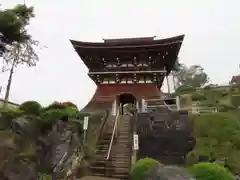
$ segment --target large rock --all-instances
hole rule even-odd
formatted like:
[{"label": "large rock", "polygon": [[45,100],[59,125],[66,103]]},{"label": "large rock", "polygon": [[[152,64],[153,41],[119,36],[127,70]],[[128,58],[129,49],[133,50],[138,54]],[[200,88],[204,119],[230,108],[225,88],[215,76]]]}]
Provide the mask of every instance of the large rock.
[{"label": "large rock", "polygon": [[40,162],[38,168],[39,166],[39,171],[56,174],[56,176],[64,176],[71,167],[73,156],[75,151],[78,150],[81,146],[81,141],[77,132],[72,128],[70,124],[68,124],[63,128],[61,128],[62,124],[58,121],[53,127],[51,131],[44,137],[40,140],[44,143],[42,143],[42,148],[38,151]]},{"label": "large rock", "polygon": [[174,166],[167,166],[161,165],[157,165],[155,166],[147,172],[146,179],[144,180],[196,180],[193,177],[186,172],[185,171],[184,169]]}]

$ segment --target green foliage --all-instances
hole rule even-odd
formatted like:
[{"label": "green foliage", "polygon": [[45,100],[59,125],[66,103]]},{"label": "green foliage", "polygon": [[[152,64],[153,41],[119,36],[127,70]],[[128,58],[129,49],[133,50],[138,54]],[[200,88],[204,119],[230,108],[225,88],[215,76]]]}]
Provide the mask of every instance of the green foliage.
[{"label": "green foliage", "polygon": [[234,107],[238,108],[240,105],[240,95],[232,95],[231,98],[231,102]]},{"label": "green foliage", "polygon": [[18,110],[6,109],[0,109],[0,120],[1,118],[0,125],[0,129],[7,129],[11,128],[12,120],[22,115],[22,112]]},{"label": "green foliage", "polygon": [[72,106],[65,108],[65,111],[66,115],[67,115],[71,118],[79,118],[79,112],[80,114],[79,110],[74,107],[70,107]]},{"label": "green foliage", "polygon": [[176,93],[178,94],[182,94],[196,91],[196,88],[191,86],[183,85],[181,86],[180,86],[176,89]]},{"label": "green foliage", "polygon": [[219,103],[218,107],[218,111],[221,112],[228,112],[232,110],[236,109],[232,104],[228,103]]},{"label": "green foliage", "polygon": [[185,65],[180,65],[178,69],[177,67],[177,71],[176,69],[173,74],[177,79],[178,85],[177,92],[183,92],[189,91],[188,88],[196,88],[206,84],[209,80],[209,79],[208,75],[204,72],[204,70],[201,66],[197,65],[193,65],[189,67],[188,67]]},{"label": "green foliage", "polygon": [[22,42],[30,39],[32,37],[31,36],[27,34],[26,26],[29,24],[30,20],[30,19],[34,17],[34,8],[32,7],[28,7],[25,5],[16,5],[14,8],[10,9],[0,10],[0,22],[1,26],[0,27],[0,31],[4,36],[5,43],[9,44],[9,45],[13,43],[14,42]]},{"label": "green foliage", "polygon": [[224,167],[214,163],[199,163],[194,165],[192,166],[194,167],[189,168],[189,172],[197,179],[195,180],[235,180],[235,179],[234,175],[225,168]]},{"label": "green foliage", "polygon": [[21,29],[23,24],[22,24],[21,20],[18,19],[15,13],[9,10],[0,10],[0,24],[1,24],[0,28],[0,32],[4,35],[5,43],[9,43],[10,44],[14,41],[19,41],[22,37],[22,35],[20,29]]},{"label": "green foliage", "polygon": [[127,112],[133,113],[136,112],[136,106],[133,104],[129,103],[124,105],[123,104],[123,109],[124,113]]},{"label": "green foliage", "polygon": [[65,110],[59,109],[48,109],[50,110],[43,111],[40,116],[41,116],[41,118],[43,122],[43,124],[51,125],[54,124],[54,123],[65,115],[66,115],[65,112]]},{"label": "green foliage", "polygon": [[19,108],[20,110],[27,114],[38,115],[39,115],[42,108],[40,104],[38,102],[34,101],[27,101],[23,103],[22,103]]},{"label": "green foliage", "polygon": [[201,101],[206,100],[206,97],[204,93],[196,92],[192,94],[192,100],[195,101]]},{"label": "green foliage", "polygon": [[228,92],[226,91],[222,91],[221,94],[222,92],[221,96],[223,97],[228,96]]},{"label": "green foliage", "polygon": [[197,142],[196,146],[194,150],[198,156],[208,156],[211,160],[227,158],[225,165],[228,165],[231,169],[236,170],[240,169],[240,164],[238,160],[240,157],[240,118],[237,113],[231,112],[227,112],[225,113],[213,113],[207,114],[193,115],[191,118],[193,122],[194,128],[194,133],[196,137]]},{"label": "green foliage", "polygon": [[52,109],[65,109],[67,106],[65,104],[58,102],[54,102],[48,106],[44,108],[44,111]]},{"label": "green foliage", "polygon": [[135,180],[144,180],[145,177],[148,170],[149,170],[154,166],[158,164],[160,164],[160,162],[156,160],[149,158],[143,158],[145,159],[141,159],[135,163],[131,171],[131,175],[130,173],[132,179]]},{"label": "green foliage", "polygon": [[52,180],[52,176],[48,174],[40,173],[38,173],[38,175],[37,180]]},{"label": "green foliage", "polygon": [[74,104],[74,103],[67,101],[69,102],[63,102],[62,104],[67,106],[68,107],[72,107],[78,109],[77,105]]}]

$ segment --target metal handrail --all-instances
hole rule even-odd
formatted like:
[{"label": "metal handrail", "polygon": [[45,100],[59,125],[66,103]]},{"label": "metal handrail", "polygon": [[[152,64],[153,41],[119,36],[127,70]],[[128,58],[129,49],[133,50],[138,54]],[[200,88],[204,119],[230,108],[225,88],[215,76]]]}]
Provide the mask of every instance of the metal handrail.
[{"label": "metal handrail", "polygon": [[153,99],[147,99],[144,101],[148,102],[155,101],[159,101],[172,100],[176,100],[177,98],[176,97],[172,98],[168,98],[164,97],[165,98]]},{"label": "metal handrail", "polygon": [[118,125],[117,121],[118,123],[119,113],[121,108],[121,104],[120,103],[120,107],[117,112],[116,118],[114,124],[114,126],[111,139],[109,147],[108,152],[106,159],[107,160],[109,160],[110,155],[111,151],[114,138],[116,130],[117,130],[117,123]]}]

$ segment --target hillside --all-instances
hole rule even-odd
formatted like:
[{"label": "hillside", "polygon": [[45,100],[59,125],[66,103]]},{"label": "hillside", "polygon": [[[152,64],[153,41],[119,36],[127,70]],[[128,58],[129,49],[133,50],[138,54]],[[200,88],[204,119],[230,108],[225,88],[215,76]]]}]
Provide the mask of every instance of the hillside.
[{"label": "hillside", "polygon": [[[200,107],[200,114],[192,114],[191,118],[193,122],[195,134],[197,141],[196,146],[193,151],[188,154],[188,158],[187,163],[189,165],[195,163],[199,160],[210,161],[215,161],[219,162],[223,164],[232,170],[239,172],[240,170],[240,164],[238,160],[240,157],[240,109],[238,108],[240,104],[240,91],[238,87],[221,87],[213,88],[208,87],[204,88],[199,88],[198,90],[179,93],[181,96],[181,102],[182,107],[187,106],[190,104],[196,104],[196,106]],[[213,107],[217,109],[217,112],[212,112],[212,110],[207,111],[207,107]],[[203,108],[205,111],[201,111]]]},{"label": "hillside", "polygon": [[[83,119],[86,114],[81,114],[74,104],[70,103],[71,102],[61,103],[55,102],[46,107],[42,107],[39,103],[33,101],[29,101],[22,104],[19,108],[1,109],[0,114],[0,159],[1,163],[0,170],[0,179],[8,177],[10,180],[35,178],[37,170],[40,178],[51,176],[52,163],[58,166],[57,172],[61,174],[65,174],[69,171],[84,165],[92,155],[94,151],[94,146],[96,139],[97,133],[100,127],[102,118],[106,115],[104,113],[92,114],[90,117],[89,131],[86,135],[85,147],[82,146],[83,140],[83,131],[82,129]],[[69,120],[66,125],[67,130],[59,134],[57,129],[60,127],[57,120],[61,119],[64,115],[69,115]],[[62,163],[58,164],[65,153],[67,153],[66,160]],[[63,133],[66,133],[67,140],[62,137]],[[79,164],[78,160],[81,156],[82,161]],[[13,169],[20,169],[20,171],[16,171]],[[74,161],[76,165],[73,167]]]}]

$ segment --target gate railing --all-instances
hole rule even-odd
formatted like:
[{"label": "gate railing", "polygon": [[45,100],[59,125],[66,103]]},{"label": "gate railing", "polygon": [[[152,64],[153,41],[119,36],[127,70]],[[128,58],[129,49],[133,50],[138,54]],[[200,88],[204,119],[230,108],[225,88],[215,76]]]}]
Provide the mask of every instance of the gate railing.
[{"label": "gate railing", "polygon": [[[173,98],[168,98],[152,99],[142,99],[142,106],[141,110],[142,112],[146,112],[150,109],[155,109],[161,107],[167,108],[171,111],[179,111],[180,109],[180,101],[178,96]],[[166,101],[169,100],[167,101],[172,100],[174,100],[175,103],[171,104],[167,104]]]},{"label": "gate railing", "polygon": [[[140,112],[147,112],[150,110],[156,109],[161,107],[166,108],[171,111],[177,111],[184,110],[189,112],[193,114],[206,113],[214,112],[218,112],[218,111],[217,107],[213,107],[203,106],[194,105],[189,107],[180,107],[180,101],[178,96],[174,98],[170,98],[152,99],[142,99],[142,106],[140,110]],[[167,104],[166,101],[168,100],[175,100],[175,103],[171,104]]]}]

